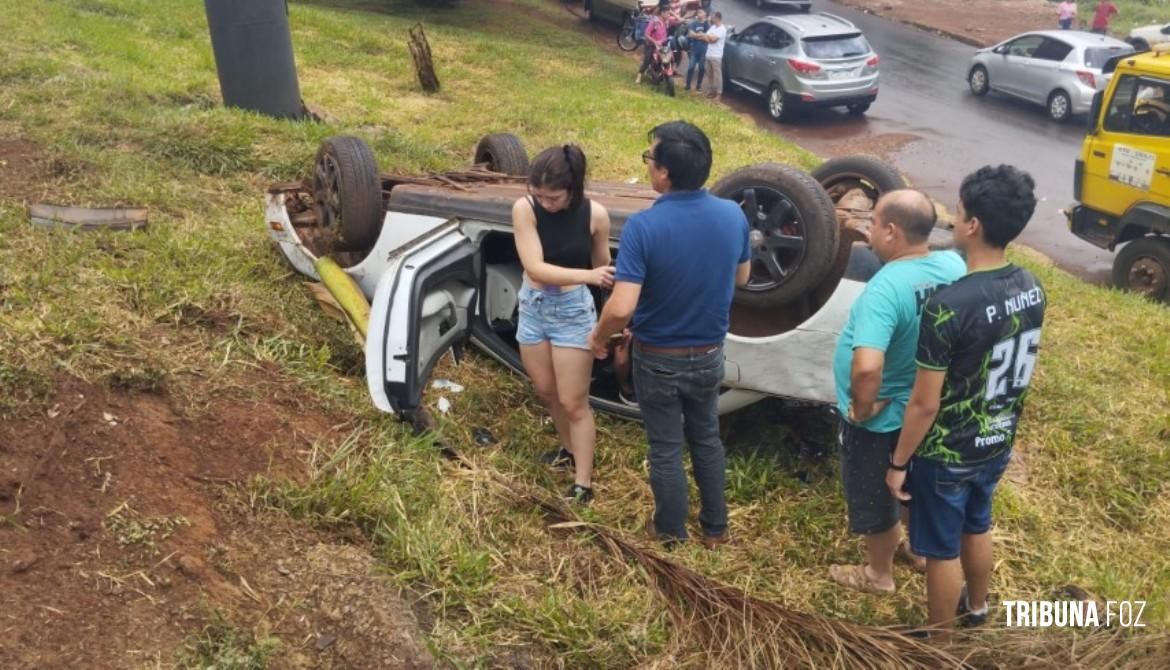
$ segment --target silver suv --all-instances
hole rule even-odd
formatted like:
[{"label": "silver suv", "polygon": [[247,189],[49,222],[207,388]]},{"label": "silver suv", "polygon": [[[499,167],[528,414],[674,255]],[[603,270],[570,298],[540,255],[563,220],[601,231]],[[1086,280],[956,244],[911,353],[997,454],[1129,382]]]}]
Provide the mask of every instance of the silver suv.
[{"label": "silver suv", "polygon": [[857,27],[843,18],[827,13],[805,15],[769,16],[739,32],[733,31],[728,38],[723,61],[726,82],[766,97],[768,113],[776,120],[787,119],[797,107],[846,106],[853,114],[863,114],[877,97],[879,58]]}]

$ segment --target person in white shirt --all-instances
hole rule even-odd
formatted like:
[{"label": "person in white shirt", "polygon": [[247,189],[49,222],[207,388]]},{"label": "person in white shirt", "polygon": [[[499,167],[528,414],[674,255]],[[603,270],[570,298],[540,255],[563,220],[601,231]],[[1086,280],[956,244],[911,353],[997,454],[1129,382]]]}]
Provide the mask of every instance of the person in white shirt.
[{"label": "person in white shirt", "polygon": [[721,12],[715,12],[712,16],[711,25],[703,39],[708,43],[705,68],[710,86],[709,97],[721,98],[723,90],[722,61],[727,35],[727,28],[723,25]]}]

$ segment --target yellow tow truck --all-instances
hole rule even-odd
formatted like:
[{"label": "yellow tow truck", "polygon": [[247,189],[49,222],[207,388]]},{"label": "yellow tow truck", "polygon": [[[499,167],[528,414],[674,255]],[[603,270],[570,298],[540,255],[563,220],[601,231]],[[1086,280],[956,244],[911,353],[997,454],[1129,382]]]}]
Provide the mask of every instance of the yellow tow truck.
[{"label": "yellow tow truck", "polygon": [[1170,303],[1170,44],[1152,51],[1119,56],[1106,63],[1103,73],[1114,73],[1105,90],[1098,92],[1091,107],[1087,132],[1075,170],[1074,195],[1077,202],[1068,212],[1071,232],[1096,246],[1113,250],[1120,246],[1113,265],[1113,280],[1116,286],[1148,295],[1152,299]]}]

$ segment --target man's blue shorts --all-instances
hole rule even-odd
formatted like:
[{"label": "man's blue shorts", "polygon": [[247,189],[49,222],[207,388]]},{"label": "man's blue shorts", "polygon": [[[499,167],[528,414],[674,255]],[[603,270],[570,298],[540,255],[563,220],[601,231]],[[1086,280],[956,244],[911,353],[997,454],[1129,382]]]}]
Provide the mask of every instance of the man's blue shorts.
[{"label": "man's blue shorts", "polygon": [[535,289],[524,282],[518,295],[519,303],[519,319],[517,340],[520,345],[536,345],[548,340],[553,346],[589,350],[588,338],[596,323],[596,306],[590,291],[582,285],[561,293],[551,293]]},{"label": "man's blue shorts", "polygon": [[982,534],[990,529],[992,521],[992,498],[994,491],[1012,455],[1008,452],[986,462],[969,466],[950,465],[939,461],[914,456],[907,479],[907,490],[912,496],[909,502],[909,539],[913,552],[924,557],[943,560],[955,559],[960,556],[962,534]]}]

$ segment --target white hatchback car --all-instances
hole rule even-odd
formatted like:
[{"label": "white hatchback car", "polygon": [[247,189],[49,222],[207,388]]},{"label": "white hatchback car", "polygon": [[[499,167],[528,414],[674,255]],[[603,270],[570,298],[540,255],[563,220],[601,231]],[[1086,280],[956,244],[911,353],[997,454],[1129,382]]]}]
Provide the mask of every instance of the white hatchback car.
[{"label": "white hatchback car", "polygon": [[1110,76],[1102,73],[1102,67],[1112,57],[1132,52],[1134,47],[1119,40],[1099,34],[1076,31],[1055,30],[1024,33],[995,46],[977,51],[968,70],[968,82],[971,92],[980,97],[993,90],[1044,105],[1052,119],[1063,122],[1078,114],[1088,113],[1097,90],[1103,90]]}]

